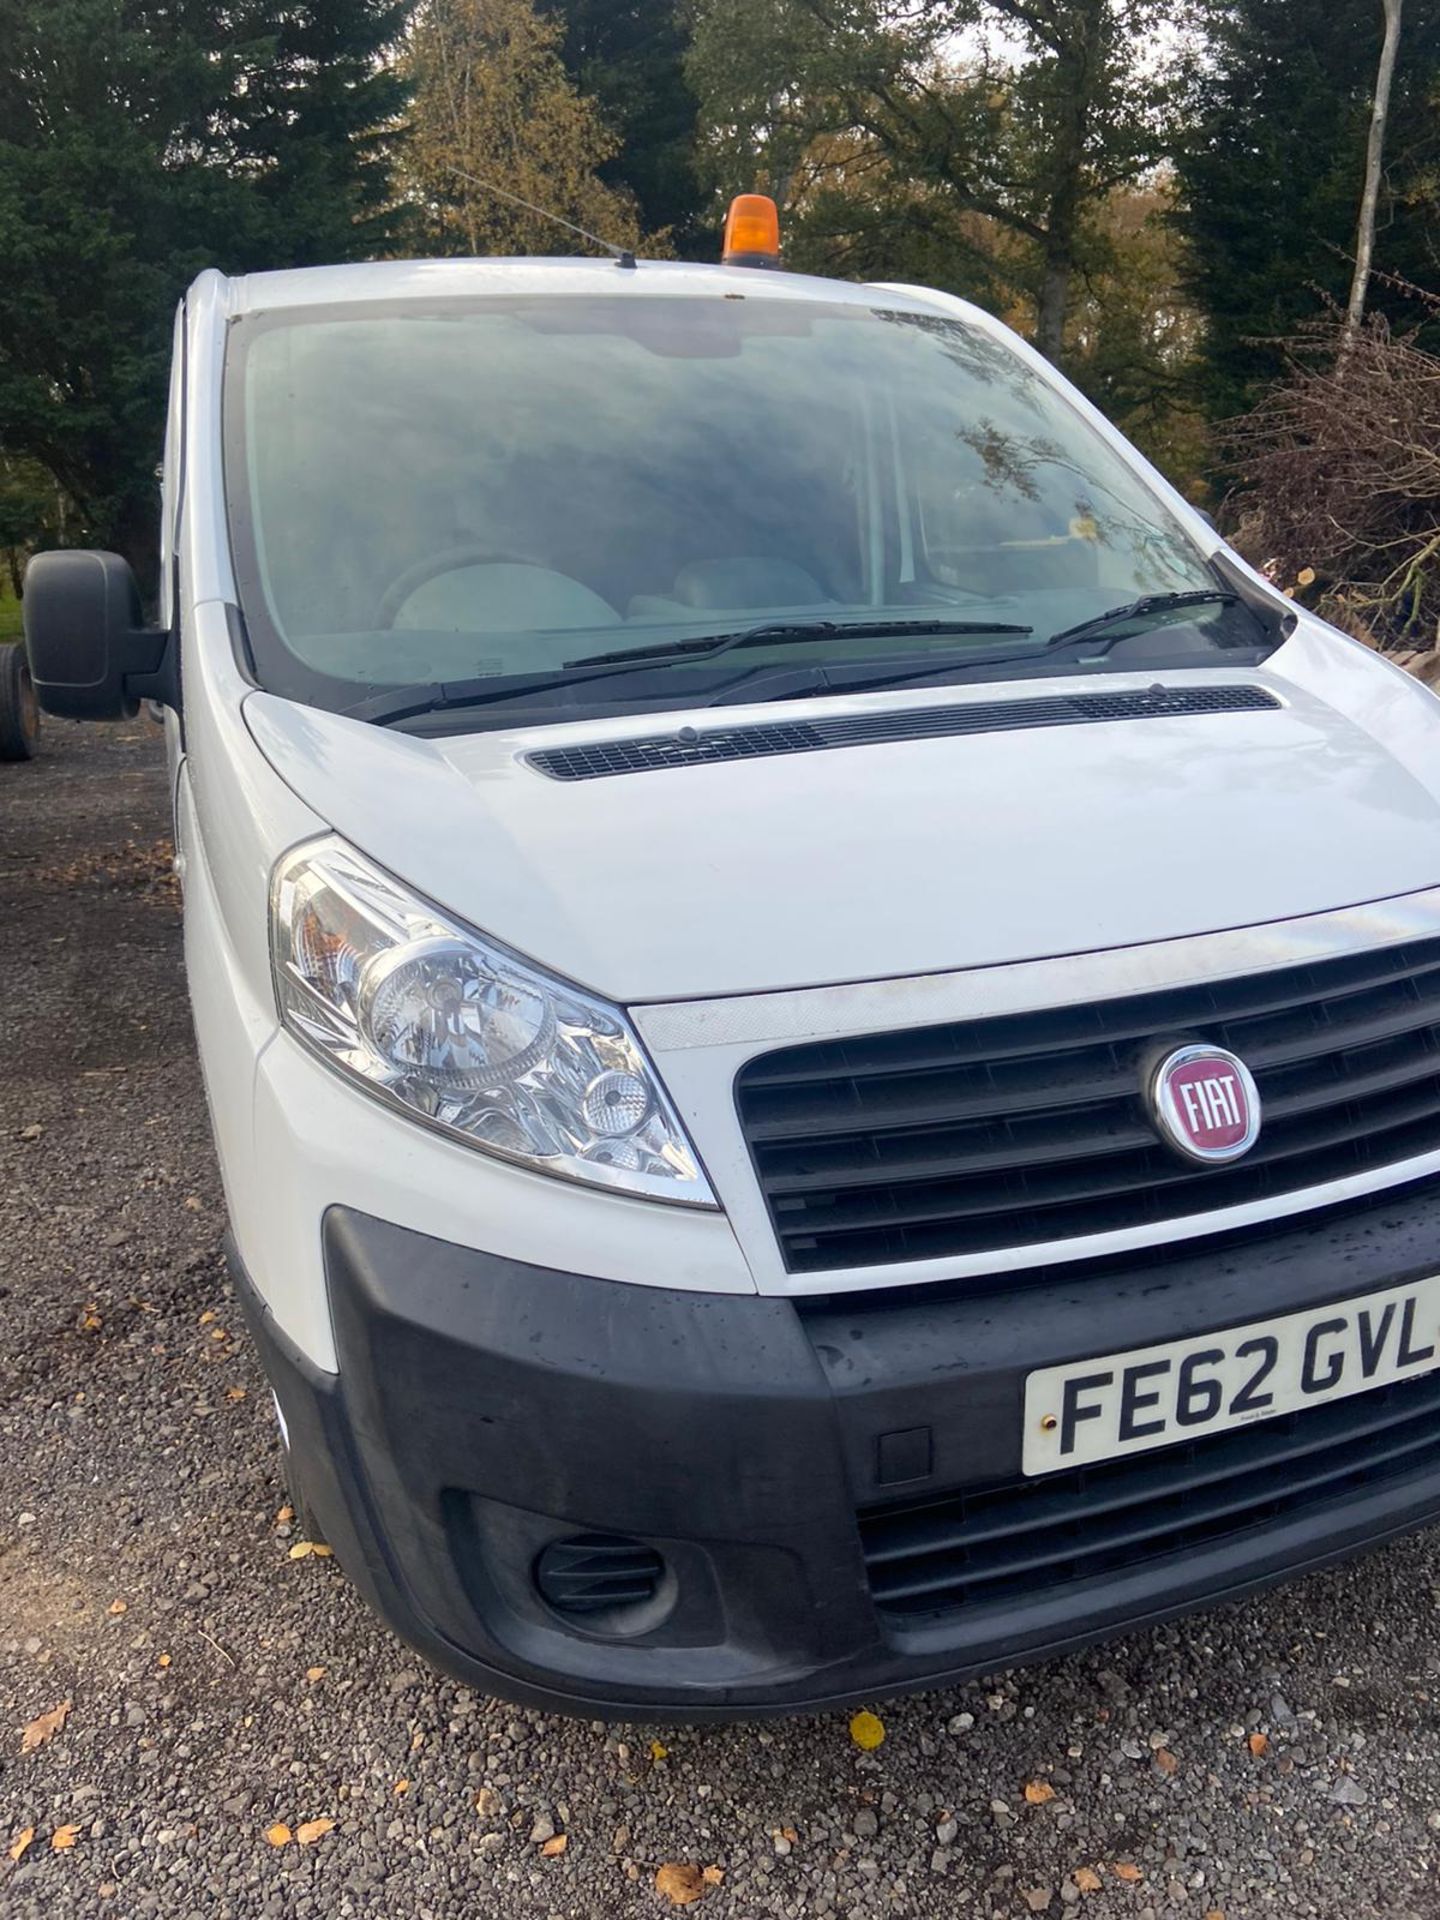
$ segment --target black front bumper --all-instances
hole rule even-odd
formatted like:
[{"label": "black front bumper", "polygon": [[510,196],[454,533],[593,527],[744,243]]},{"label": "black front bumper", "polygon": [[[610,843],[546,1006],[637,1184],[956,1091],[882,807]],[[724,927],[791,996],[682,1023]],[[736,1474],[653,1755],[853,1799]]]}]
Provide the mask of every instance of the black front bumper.
[{"label": "black front bumper", "polygon": [[[326,1264],[340,1372],[319,1373],[282,1336],[236,1261],[235,1282],[283,1409],[302,1486],[346,1570],[386,1621],[437,1664],[489,1693],[584,1715],[695,1720],[830,1706],[973,1676],[1223,1599],[1346,1554],[1440,1515],[1440,1397],[1432,1447],[1427,1407],[1404,1409],[1422,1444],[1354,1449],[1358,1463],[1296,1502],[1277,1495],[1220,1526],[1155,1534],[1156,1550],[1075,1563],[930,1612],[895,1613],[876,1603],[865,1544],[903,1512],[963,1526],[967,1500],[1006,1499],[1019,1481],[1023,1379],[1032,1368],[1200,1333],[1351,1296],[1433,1272],[1440,1261],[1440,1182],[1431,1180],[1365,1203],[1241,1235],[1015,1277],[1002,1290],[940,1287],[801,1303],[630,1286],[518,1265],[335,1209],[325,1219]],[[549,1542],[585,1533],[628,1537],[659,1550],[668,1569],[663,1598],[606,1630],[553,1612],[535,1588],[534,1564]]]}]

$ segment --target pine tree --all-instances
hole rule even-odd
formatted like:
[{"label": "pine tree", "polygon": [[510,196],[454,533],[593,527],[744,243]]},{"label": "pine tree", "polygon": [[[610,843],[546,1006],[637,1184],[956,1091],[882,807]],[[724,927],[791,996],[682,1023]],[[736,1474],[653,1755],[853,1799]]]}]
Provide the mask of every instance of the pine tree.
[{"label": "pine tree", "polygon": [[159,455],[174,306],[191,278],[207,264],[239,271],[366,255],[384,242],[389,195],[384,140],[403,98],[400,79],[381,62],[407,11],[393,0],[235,0],[223,13],[205,0],[0,0],[0,259],[0,440],[12,456],[38,461],[72,504],[71,539],[116,548],[153,575]]},{"label": "pine tree", "polygon": [[565,35],[558,49],[578,90],[594,99],[618,142],[617,151],[597,169],[602,180],[633,193],[643,225],[652,232],[666,230],[677,253],[711,258],[718,250],[718,232],[711,232],[705,218],[708,196],[696,170],[698,102],[684,70],[689,38],[681,0],[539,0],[541,14],[561,22]]}]

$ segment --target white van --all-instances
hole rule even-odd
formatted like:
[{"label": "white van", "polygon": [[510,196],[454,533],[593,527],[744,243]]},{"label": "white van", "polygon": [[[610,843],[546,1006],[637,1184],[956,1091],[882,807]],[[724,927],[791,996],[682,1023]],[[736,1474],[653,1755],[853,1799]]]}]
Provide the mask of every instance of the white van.
[{"label": "white van", "polygon": [[988,315],[936,291],[833,283],[753,267],[572,259],[379,264],[197,280],[180,313],[165,465],[162,611],[150,629],[122,560],[78,551],[37,557],[24,596],[33,681],[50,712],[101,719],[166,704],[191,997],[232,1228],[232,1274],[270,1378],[301,1516],[399,1634],[477,1688],[583,1715],[694,1718],[820,1707],[958,1679],[1228,1597],[1414,1526],[1440,1512],[1440,710],[1425,688],[1277,594],[1037,355]]}]

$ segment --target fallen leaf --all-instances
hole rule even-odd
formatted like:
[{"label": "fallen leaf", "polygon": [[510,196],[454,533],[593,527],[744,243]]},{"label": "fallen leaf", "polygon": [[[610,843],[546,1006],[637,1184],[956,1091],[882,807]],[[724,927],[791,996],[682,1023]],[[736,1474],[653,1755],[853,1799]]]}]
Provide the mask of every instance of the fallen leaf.
[{"label": "fallen leaf", "polygon": [[195,1195],[191,1195],[186,1197],[184,1204],[187,1210],[199,1212],[202,1207],[202,1203],[199,1197]]},{"label": "fallen leaf", "polygon": [[166,1652],[162,1652],[157,1658],[157,1665],[163,1669],[168,1669],[172,1663],[172,1657]]},{"label": "fallen leaf", "polygon": [[87,1306],[83,1314],[81,1322],[82,1330],[91,1331],[99,1330],[103,1324],[102,1318],[93,1306]]},{"label": "fallen leaf", "polygon": [[334,1819],[329,1817],[320,1817],[303,1823],[295,1829],[295,1838],[301,1846],[309,1845],[321,1838],[335,1827],[336,1823]]},{"label": "fallen leaf", "polygon": [[655,1878],[655,1889],[675,1906],[691,1905],[704,1896],[706,1883],[700,1870],[688,1863],[666,1863],[658,1868]]},{"label": "fallen leaf", "polygon": [[293,1507],[287,1504],[282,1506],[278,1511],[275,1517],[275,1527],[289,1525],[295,1518]]},{"label": "fallen leaf", "polygon": [[293,1560],[297,1560],[309,1557],[318,1551],[316,1544],[308,1540],[298,1540],[288,1548],[288,1557]]},{"label": "fallen leaf", "polygon": [[403,1795],[408,1792],[410,1785],[409,1778],[402,1778],[396,1781],[392,1790],[393,1794],[397,1796]]},{"label": "fallen leaf", "polygon": [[1026,1783],[1024,1790],[1024,1797],[1027,1803],[1039,1806],[1047,1803],[1056,1797],[1056,1790],[1046,1781],[1037,1779]]},{"label": "fallen leaf", "polygon": [[1263,1732],[1255,1732],[1250,1735],[1247,1743],[1251,1754],[1256,1758],[1263,1757],[1268,1750],[1269,1743],[1268,1738]]},{"label": "fallen leaf", "polygon": [[226,1394],[227,1399],[233,1403],[237,1403],[246,1399],[247,1391],[243,1386],[236,1386],[227,1387]]},{"label": "fallen leaf", "polygon": [[849,1724],[850,1737],[855,1744],[863,1750],[870,1751],[880,1747],[886,1736],[883,1722],[874,1714],[865,1709],[854,1715]]},{"label": "fallen leaf", "polygon": [[1208,1911],[1204,1917],[1204,1920],[1225,1920],[1225,1915],[1223,1910],[1219,1909],[1213,1909]]},{"label": "fallen leaf", "polygon": [[539,1850],[543,1857],[555,1857],[564,1853],[568,1845],[568,1835],[562,1833],[554,1836],[542,1844]]},{"label": "fallen leaf", "polygon": [[21,1753],[31,1752],[48,1742],[63,1726],[73,1703],[67,1699],[54,1709],[38,1716],[22,1729],[21,1742]]},{"label": "fallen leaf", "polygon": [[265,1838],[272,1847],[279,1848],[288,1844],[293,1836],[290,1828],[285,1822],[277,1822],[265,1830]]},{"label": "fallen leaf", "polygon": [[703,1869],[701,1877],[706,1884],[712,1886],[722,1884],[724,1877],[724,1870],[717,1865],[712,1864]]},{"label": "fallen leaf", "polygon": [[779,1830],[780,1837],[792,1846],[798,1843],[799,1839],[798,1831],[792,1826],[786,1826]]},{"label": "fallen leaf", "polygon": [[668,1757],[668,1750],[660,1741],[652,1739],[649,1749],[652,1760],[658,1763]]},{"label": "fallen leaf", "polygon": [[1089,1867],[1081,1867],[1075,1871],[1073,1878],[1076,1885],[1083,1894],[1101,1890],[1102,1882],[1099,1874]]},{"label": "fallen leaf", "polygon": [[13,1862],[18,1862],[34,1840],[36,1830],[32,1825],[20,1831],[7,1850],[9,1859]]},{"label": "fallen leaf", "polygon": [[217,1314],[215,1310],[211,1309],[207,1309],[199,1316],[197,1324],[203,1326],[213,1323],[217,1318]]},{"label": "fallen leaf", "polygon": [[69,1850],[75,1846],[79,1831],[78,1824],[65,1824],[56,1828],[51,1837],[51,1848],[55,1851]]},{"label": "fallen leaf", "polygon": [[306,1670],[306,1677],[309,1682],[314,1683],[319,1681],[325,1676],[327,1669],[322,1666],[312,1666]]},{"label": "fallen leaf", "polygon": [[109,1606],[108,1613],[112,1616],[121,1616],[128,1610],[128,1603],[122,1598],[117,1597]]},{"label": "fallen leaf", "polygon": [[1113,1871],[1116,1877],[1128,1882],[1137,1882],[1143,1879],[1143,1872],[1136,1864],[1127,1862],[1120,1862],[1114,1866]]},{"label": "fallen leaf", "polygon": [[311,1543],[311,1551],[313,1556],[319,1558],[328,1558],[333,1556],[333,1550],[331,1546],[322,1542]]},{"label": "fallen leaf", "polygon": [[412,1754],[418,1752],[424,1744],[425,1736],[423,1730],[416,1730],[410,1741],[410,1750]]},{"label": "fallen leaf", "polygon": [[1172,1776],[1178,1771],[1179,1762],[1174,1753],[1165,1748],[1155,1749],[1154,1756],[1155,1764],[1162,1774]]}]

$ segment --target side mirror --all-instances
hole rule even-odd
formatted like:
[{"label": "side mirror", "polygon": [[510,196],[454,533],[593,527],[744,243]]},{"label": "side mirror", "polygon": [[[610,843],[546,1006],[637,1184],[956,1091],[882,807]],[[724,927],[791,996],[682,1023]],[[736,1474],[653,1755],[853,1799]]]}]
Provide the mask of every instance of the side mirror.
[{"label": "side mirror", "polygon": [[134,715],[142,699],[155,699],[178,710],[179,690],[176,651],[167,632],[144,626],[137,583],[130,565],[117,554],[90,550],[44,552],[32,557],[26,570],[22,603],[25,641],[34,691],[42,707],[51,714],[81,720],[119,719]]}]

